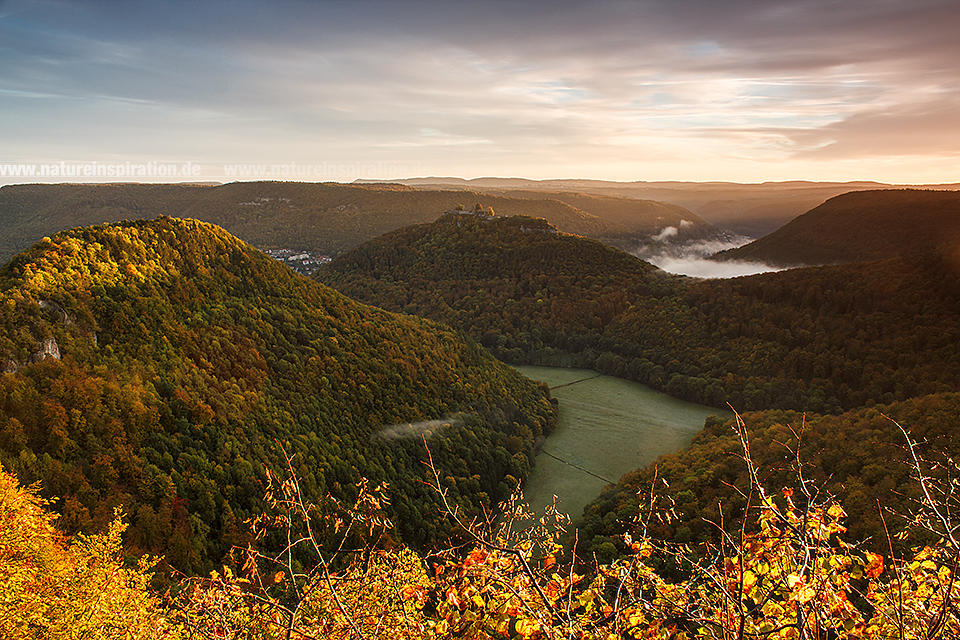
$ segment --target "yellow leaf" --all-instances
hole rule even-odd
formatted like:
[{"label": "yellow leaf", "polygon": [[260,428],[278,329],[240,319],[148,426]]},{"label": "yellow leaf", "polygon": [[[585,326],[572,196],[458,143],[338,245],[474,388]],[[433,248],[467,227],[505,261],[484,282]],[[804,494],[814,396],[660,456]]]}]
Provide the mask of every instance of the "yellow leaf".
[{"label": "yellow leaf", "polygon": [[643,614],[640,610],[636,609],[629,609],[623,612],[626,615],[628,624],[632,627],[635,627],[645,622],[645,618]]},{"label": "yellow leaf", "polygon": [[515,627],[518,634],[524,637],[527,637],[531,636],[539,630],[540,625],[536,620],[528,618],[521,618],[516,621]]},{"label": "yellow leaf", "polygon": [[805,603],[813,599],[816,594],[816,590],[811,587],[805,586],[793,595],[793,599],[801,603]]}]

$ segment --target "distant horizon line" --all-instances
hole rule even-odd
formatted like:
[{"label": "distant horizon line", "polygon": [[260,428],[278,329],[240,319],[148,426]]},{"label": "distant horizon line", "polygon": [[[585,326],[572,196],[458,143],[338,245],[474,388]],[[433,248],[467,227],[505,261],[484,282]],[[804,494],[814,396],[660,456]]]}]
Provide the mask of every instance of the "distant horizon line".
[{"label": "distant horizon line", "polygon": [[41,181],[9,182],[0,183],[0,187],[32,185],[116,186],[125,185],[147,185],[222,186],[230,184],[275,183],[304,184],[330,184],[353,185],[398,184],[407,186],[457,184],[474,185],[489,181],[496,182],[563,187],[567,184],[646,185],[718,185],[741,186],[807,185],[831,186],[858,185],[903,188],[931,188],[960,189],[960,182],[944,183],[913,183],[885,182],[873,180],[852,180],[834,181],[799,179],[752,182],[740,182],[728,180],[613,180],[594,178],[552,178],[542,179],[511,176],[506,177],[488,176],[465,178],[454,176],[420,176],[414,177],[384,179],[364,178],[360,177],[350,180],[282,180],[260,179],[223,181],[215,180],[154,181],[129,180],[93,181],[88,182],[72,181],[55,182]]}]

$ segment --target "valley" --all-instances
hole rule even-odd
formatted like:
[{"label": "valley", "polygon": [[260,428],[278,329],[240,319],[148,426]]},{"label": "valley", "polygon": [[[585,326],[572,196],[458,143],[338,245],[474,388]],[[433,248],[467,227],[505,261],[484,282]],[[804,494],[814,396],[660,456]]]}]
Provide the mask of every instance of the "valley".
[{"label": "valley", "polygon": [[523,1],[247,0],[243,2],[0,0],[0,640],[960,640],[960,0]]},{"label": "valley", "polygon": [[[789,456],[799,456],[816,469],[812,475],[850,503],[851,532],[881,548],[884,538],[876,500],[901,513],[910,508],[910,476],[896,430],[881,417],[901,415],[917,434],[936,433],[934,449],[948,456],[960,453],[949,408],[960,386],[960,259],[952,242],[883,260],[804,268],[724,280],[700,280],[669,275],[633,257],[590,240],[559,233],[530,233],[544,226],[519,217],[479,221],[447,215],[430,224],[398,230],[345,253],[316,274],[317,278],[357,299],[395,311],[426,316],[462,329],[507,363],[589,369],[644,384],[675,397],[722,409],[727,403],[744,413],[753,453],[781,487],[796,469]],[[663,494],[684,508],[682,520],[656,529],[659,539],[706,544],[715,539],[718,501],[740,506],[737,489],[747,483],[731,421],[711,418],[683,452],[663,455],[656,466],[671,477]],[[608,560],[630,551],[623,541],[643,505],[636,496],[652,481],[653,466],[638,468],[585,507],[583,522],[584,547]],[[882,237],[883,230],[860,224],[863,237]]]},{"label": "valley", "polygon": [[[934,483],[960,454],[955,418],[960,412],[960,255],[953,239],[956,194],[914,190],[855,192],[829,200],[745,251],[779,252],[800,263],[839,262],[737,278],[701,279],[670,274],[614,246],[639,231],[616,216],[673,211],[682,229],[688,214],[654,205],[582,196],[513,198],[486,193],[476,206],[423,211],[465,194],[383,185],[348,188],[255,183],[218,191],[78,188],[5,190],[8,228],[26,234],[71,220],[137,213],[134,220],[75,228],[41,239],[0,268],[0,444],[0,494],[17,496],[17,483],[38,483],[39,498],[56,500],[57,527],[72,539],[124,525],[123,548],[128,555],[160,554],[154,588],[224,572],[276,567],[278,555],[237,562],[238,549],[284,548],[282,531],[251,533],[250,523],[293,523],[276,512],[300,503],[273,499],[278,489],[312,503],[299,512],[319,563],[298,584],[335,574],[324,553],[366,576],[360,600],[376,593],[379,558],[405,575],[387,581],[409,591],[458,580],[491,549],[512,555],[547,549],[542,577],[561,553],[615,567],[659,548],[698,554],[724,539],[716,523],[749,519],[757,491],[781,491],[787,509],[826,509],[835,532],[845,532],[869,554],[909,554],[939,539],[918,525],[917,459],[931,466]],[[283,242],[278,258],[303,258],[291,238],[337,237],[342,250],[307,278],[212,224],[149,212],[210,206],[203,215],[228,221],[261,243]],[[574,538],[537,525],[485,542],[486,528],[511,517],[500,505],[520,485],[535,510],[557,497],[577,526]],[[357,198],[357,208],[343,219],[303,208],[272,217],[295,193],[319,200]],[[258,594],[260,604],[291,597],[281,583],[312,555],[301,546]],[[418,573],[442,556],[450,578]],[[675,566],[656,560],[657,570],[676,579],[690,556]],[[304,225],[324,219],[340,224],[338,235]],[[749,475],[743,463],[744,446],[763,475]],[[915,229],[897,219],[919,207]],[[509,208],[552,216],[502,215]],[[797,479],[806,501],[791,499]],[[947,491],[938,498],[953,509],[954,497]],[[385,215],[400,202],[402,215]]]},{"label": "valley", "polygon": [[160,215],[192,218],[213,223],[262,250],[286,247],[319,255],[335,256],[379,235],[408,225],[434,221],[441,213],[458,207],[469,209],[479,203],[501,215],[527,215],[545,219],[563,231],[635,247],[667,228],[682,229],[682,238],[714,238],[723,232],[682,207],[647,201],[591,197],[585,202],[589,211],[577,207],[584,201],[564,202],[558,199],[491,194],[460,190],[423,190],[399,184],[357,184],[270,182],[249,182],[218,185],[164,184],[30,184],[0,186],[0,263],[42,238],[73,227],[150,218]]},{"label": "valley", "polygon": [[730,413],[679,400],[636,383],[586,370],[531,366],[515,366],[517,370],[530,379],[548,383],[553,397],[559,400],[558,425],[546,439],[535,459],[535,465],[524,485],[524,499],[534,512],[540,512],[558,496],[558,508],[578,523],[585,505],[595,498],[606,485],[615,484],[623,474],[651,463],[661,455],[674,453],[687,446],[694,435],[702,429],[706,418],[714,414],[726,419]]}]

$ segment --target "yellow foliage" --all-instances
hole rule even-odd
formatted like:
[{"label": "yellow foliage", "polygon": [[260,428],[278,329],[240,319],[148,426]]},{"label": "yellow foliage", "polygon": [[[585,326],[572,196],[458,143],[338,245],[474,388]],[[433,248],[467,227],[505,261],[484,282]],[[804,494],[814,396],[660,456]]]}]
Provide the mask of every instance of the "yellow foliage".
[{"label": "yellow foliage", "polygon": [[163,639],[181,637],[176,629],[166,621],[156,596],[149,590],[150,570],[154,562],[142,558],[135,569],[124,567],[121,557],[121,535],[126,526],[118,511],[106,534],[80,537],[70,542],[65,541],[53,525],[54,515],[47,511],[45,502],[31,490],[20,487],[13,476],[0,469],[0,638],[46,638],[50,639],[97,638]]}]

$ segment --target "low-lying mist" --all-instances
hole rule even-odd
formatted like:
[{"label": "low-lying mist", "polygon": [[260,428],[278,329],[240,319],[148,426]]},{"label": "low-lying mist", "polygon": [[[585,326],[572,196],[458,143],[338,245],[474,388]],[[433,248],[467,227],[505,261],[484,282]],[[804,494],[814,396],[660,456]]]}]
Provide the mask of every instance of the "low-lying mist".
[{"label": "low-lying mist", "polygon": [[[707,279],[712,278],[730,278],[782,270],[782,268],[758,262],[734,261],[714,261],[709,257],[721,251],[738,247],[752,240],[742,236],[729,236],[723,239],[701,240],[686,242],[676,242],[677,233],[666,236],[662,233],[652,238],[656,242],[636,251],[635,255],[669,273]],[[661,242],[666,238],[674,240],[673,242]]]},{"label": "low-lying mist", "polygon": [[388,441],[400,439],[419,439],[425,437],[429,439],[439,431],[454,426],[460,426],[463,422],[457,418],[444,419],[424,421],[415,423],[405,423],[387,426],[382,428],[374,434],[374,437]]}]

